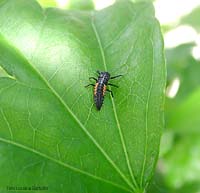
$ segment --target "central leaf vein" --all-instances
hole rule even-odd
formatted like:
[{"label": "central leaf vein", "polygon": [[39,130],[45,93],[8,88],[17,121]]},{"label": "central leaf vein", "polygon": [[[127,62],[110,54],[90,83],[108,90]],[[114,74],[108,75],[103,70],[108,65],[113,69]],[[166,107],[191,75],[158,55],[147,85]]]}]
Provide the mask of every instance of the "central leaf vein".
[{"label": "central leaf vein", "polygon": [[[129,172],[131,176],[133,183],[136,188],[138,187],[137,183],[133,174],[132,168],[131,167],[129,158],[125,142],[121,127],[119,121],[116,109],[115,103],[112,97],[111,98],[112,103],[115,119],[116,119],[117,127],[119,132],[120,138],[123,148],[123,149],[125,156]],[[107,71],[107,66],[106,62],[105,55],[101,41],[100,37],[94,22],[94,12],[91,12],[91,19],[92,27],[94,31],[97,41],[99,45],[100,50],[102,58],[105,71]],[[130,184],[129,180],[125,177],[128,181]],[[124,177],[124,174],[123,175]]]}]

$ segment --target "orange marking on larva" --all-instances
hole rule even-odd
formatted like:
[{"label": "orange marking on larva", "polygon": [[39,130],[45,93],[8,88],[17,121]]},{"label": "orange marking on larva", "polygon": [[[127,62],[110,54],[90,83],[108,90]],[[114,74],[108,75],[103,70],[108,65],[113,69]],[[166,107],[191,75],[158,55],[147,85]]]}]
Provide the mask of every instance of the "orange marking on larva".
[{"label": "orange marking on larva", "polygon": [[96,95],[97,89],[99,83],[96,83],[94,89],[94,95]]},{"label": "orange marking on larva", "polygon": [[105,95],[106,89],[107,88],[106,85],[104,85],[103,90],[103,97]]}]

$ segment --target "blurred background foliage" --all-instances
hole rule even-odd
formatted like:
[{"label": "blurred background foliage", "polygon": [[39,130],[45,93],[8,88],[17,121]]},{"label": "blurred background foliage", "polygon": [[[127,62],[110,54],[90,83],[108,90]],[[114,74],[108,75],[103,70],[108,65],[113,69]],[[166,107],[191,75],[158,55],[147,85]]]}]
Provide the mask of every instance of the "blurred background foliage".
[{"label": "blurred background foliage", "polygon": [[156,15],[161,24],[163,32],[165,45],[167,72],[166,102],[165,107],[165,126],[160,148],[160,155],[155,176],[147,193],[200,193],[200,107],[200,1],[194,0],[189,1],[185,0],[180,1],[178,0],[158,0],[154,2],[156,11]]},{"label": "blurred background foliage", "polygon": [[[198,0],[145,0],[154,2],[156,16],[160,22],[164,37],[165,45],[166,59],[167,71],[168,69],[166,92],[166,103],[165,107],[166,115],[166,122],[161,143],[160,155],[156,170],[156,173],[147,192],[150,193],[200,193],[200,1]],[[43,7],[57,7],[65,9],[74,9],[89,10],[94,9],[98,10],[108,6],[115,2],[114,0],[37,0]],[[143,0],[131,0],[137,2]],[[0,70],[0,76],[4,72]]]}]

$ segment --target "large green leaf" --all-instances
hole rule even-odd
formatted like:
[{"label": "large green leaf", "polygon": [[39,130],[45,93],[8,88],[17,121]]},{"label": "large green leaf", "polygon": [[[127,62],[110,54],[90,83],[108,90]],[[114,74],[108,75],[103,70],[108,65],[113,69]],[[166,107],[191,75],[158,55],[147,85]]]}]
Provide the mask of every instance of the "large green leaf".
[{"label": "large green leaf", "polygon": [[[150,180],[157,160],[161,131],[163,127],[163,107],[165,80],[165,68],[163,54],[163,44],[159,26],[154,16],[154,11],[151,3],[142,3],[134,4],[128,1],[120,1],[108,8],[98,12],[94,11],[67,11],[51,8],[43,10],[34,0],[20,0],[16,1],[10,0],[0,0],[0,63],[2,67],[10,76],[0,78],[0,171],[0,187],[2,192],[6,192],[6,186],[27,186],[36,185],[49,187],[49,192],[59,192],[79,193],[83,192],[102,193],[143,192]],[[119,89],[113,88],[114,98],[107,94],[101,111],[97,111],[93,104],[93,91],[83,87],[89,82],[88,77],[95,76],[96,69],[109,71],[111,75],[124,74],[122,78],[115,81],[120,87]]]}]

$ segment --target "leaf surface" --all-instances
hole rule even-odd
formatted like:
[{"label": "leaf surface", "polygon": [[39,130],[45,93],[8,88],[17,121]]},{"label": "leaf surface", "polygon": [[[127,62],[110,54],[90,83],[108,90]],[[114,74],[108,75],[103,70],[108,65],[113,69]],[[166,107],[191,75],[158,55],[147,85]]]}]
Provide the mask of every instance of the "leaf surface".
[{"label": "leaf surface", "polygon": [[[158,155],[159,144],[163,123],[163,109],[165,78],[165,69],[163,53],[163,44],[159,26],[154,16],[154,11],[151,3],[140,3],[134,4],[128,1],[120,1],[112,6],[100,11],[69,11],[52,8],[42,9],[37,2],[30,0],[7,1],[0,1],[0,64],[9,76],[0,78],[0,148],[1,162],[0,187],[3,192],[8,185],[21,186],[31,186],[35,184],[39,186],[48,186],[50,192],[61,192],[78,193],[85,192],[102,193],[142,192],[150,181]],[[88,77],[95,76],[95,70],[108,71],[112,75],[123,74],[122,78],[111,82],[119,84],[120,88],[112,88],[114,99],[107,92],[102,110],[97,112],[93,104],[93,91],[84,87],[89,82]]]}]

